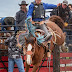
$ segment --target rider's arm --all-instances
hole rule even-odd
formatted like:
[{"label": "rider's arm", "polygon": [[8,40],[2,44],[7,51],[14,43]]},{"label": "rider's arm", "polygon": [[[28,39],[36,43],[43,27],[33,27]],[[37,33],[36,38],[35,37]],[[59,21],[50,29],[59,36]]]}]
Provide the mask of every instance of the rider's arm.
[{"label": "rider's arm", "polygon": [[33,11],[34,5],[31,3],[29,7],[28,13],[27,14],[27,18],[32,18]]},{"label": "rider's arm", "polygon": [[52,9],[57,7],[57,5],[45,3],[43,3],[44,9]]}]

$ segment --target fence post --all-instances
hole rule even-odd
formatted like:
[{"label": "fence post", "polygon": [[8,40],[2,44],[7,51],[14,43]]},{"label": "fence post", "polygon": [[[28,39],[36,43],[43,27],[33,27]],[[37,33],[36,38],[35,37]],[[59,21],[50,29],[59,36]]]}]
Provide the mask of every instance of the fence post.
[{"label": "fence post", "polygon": [[59,46],[57,45],[55,45],[53,52],[53,72],[60,72],[60,53]]}]

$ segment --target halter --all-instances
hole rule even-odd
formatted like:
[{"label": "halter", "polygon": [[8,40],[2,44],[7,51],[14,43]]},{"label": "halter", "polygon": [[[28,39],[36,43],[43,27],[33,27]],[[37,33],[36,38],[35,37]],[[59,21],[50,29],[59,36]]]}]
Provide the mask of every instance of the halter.
[{"label": "halter", "polygon": [[[26,49],[27,48],[29,47],[25,45],[26,52],[26,57],[30,58],[29,59],[29,62],[27,58],[26,61],[27,61],[29,65],[31,65],[33,56],[34,56],[35,52],[35,46],[36,42],[33,47],[32,43],[31,46],[32,44],[32,49],[30,50]],[[34,47],[34,50],[32,52],[31,50],[33,49]],[[28,46],[30,44],[29,42]]]},{"label": "halter", "polygon": [[[26,51],[26,54],[29,55],[33,55],[32,58],[34,56],[35,50],[35,48],[36,42],[33,47],[34,49],[33,53],[32,51]],[[27,48],[26,44],[25,46],[25,50]],[[31,43],[31,45],[32,45],[32,44]]]}]

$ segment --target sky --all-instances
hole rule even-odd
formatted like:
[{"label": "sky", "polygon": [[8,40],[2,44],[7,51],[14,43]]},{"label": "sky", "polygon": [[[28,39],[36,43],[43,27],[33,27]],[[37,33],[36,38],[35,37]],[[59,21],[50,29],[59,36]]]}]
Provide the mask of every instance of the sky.
[{"label": "sky", "polygon": [[[17,4],[20,4],[22,0],[0,0],[0,17],[2,17],[13,16],[13,18],[16,14],[16,12],[20,10],[20,6]],[[55,4],[62,3],[64,1],[62,0],[43,0],[41,1],[47,3],[51,4]],[[35,0],[25,0],[27,4],[28,3],[29,4]],[[69,3],[72,4],[72,0],[68,0]],[[28,10],[28,6],[29,6],[28,4],[27,8]]]}]

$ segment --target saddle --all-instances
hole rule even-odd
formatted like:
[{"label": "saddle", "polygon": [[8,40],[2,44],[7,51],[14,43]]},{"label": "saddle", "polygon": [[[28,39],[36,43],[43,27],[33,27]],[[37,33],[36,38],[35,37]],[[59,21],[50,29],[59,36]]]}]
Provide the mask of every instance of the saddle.
[{"label": "saddle", "polygon": [[[46,27],[45,21],[41,21],[40,22],[38,21],[38,22],[34,22],[33,20],[32,23],[33,26],[37,26],[38,28],[35,29],[35,34],[37,38],[39,39],[38,37],[42,37],[40,38],[39,42],[41,39],[43,40],[41,41],[42,44],[42,41],[48,41],[49,38],[46,39],[45,38],[46,37],[45,31],[38,27],[39,26],[43,24],[45,24]],[[49,30],[49,29],[47,28]],[[44,40],[45,39],[45,40]]]}]

